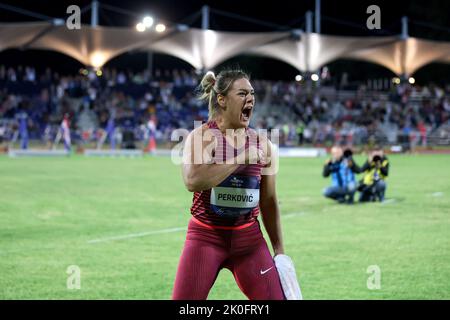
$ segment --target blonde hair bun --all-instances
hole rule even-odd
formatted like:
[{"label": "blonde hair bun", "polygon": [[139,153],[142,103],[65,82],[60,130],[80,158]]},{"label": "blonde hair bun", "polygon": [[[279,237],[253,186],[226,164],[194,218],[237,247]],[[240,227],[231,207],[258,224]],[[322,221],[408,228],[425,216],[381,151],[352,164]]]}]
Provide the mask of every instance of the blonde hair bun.
[{"label": "blonde hair bun", "polygon": [[216,80],[216,77],[213,71],[208,71],[204,76],[201,82],[201,86],[203,90],[204,93],[209,94],[213,88],[215,84]]}]

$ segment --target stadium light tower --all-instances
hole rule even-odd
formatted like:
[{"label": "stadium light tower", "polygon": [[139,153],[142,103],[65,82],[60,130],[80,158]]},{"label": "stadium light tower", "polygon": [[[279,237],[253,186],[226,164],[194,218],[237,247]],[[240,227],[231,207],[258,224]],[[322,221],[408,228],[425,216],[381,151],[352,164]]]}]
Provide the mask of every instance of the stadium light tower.
[{"label": "stadium light tower", "polygon": [[205,5],[204,5],[201,10],[202,10],[202,29],[205,30],[209,29],[209,6]]},{"label": "stadium light tower", "polygon": [[401,18],[402,29],[401,38],[402,40],[406,40],[407,39],[409,35],[408,34],[408,17],[405,16]]},{"label": "stadium light tower", "polygon": [[[315,33],[320,34],[321,32],[321,0],[315,0]],[[311,77],[312,80],[320,85],[320,78],[318,75],[319,73],[320,75],[320,69],[318,70],[316,70],[314,74]],[[317,75],[317,80],[316,78],[315,74],[316,75]]]},{"label": "stadium light tower", "polygon": [[311,11],[307,11],[305,15],[306,23],[306,32],[308,33],[312,33],[312,13]]},{"label": "stadium light tower", "polygon": [[[408,31],[408,17],[404,16],[401,19],[401,27],[402,25],[401,32],[401,38],[404,42],[405,41],[407,40],[409,36]],[[410,82],[409,81],[409,76],[407,73],[403,73],[400,77],[402,83]]]},{"label": "stadium light tower", "polygon": [[321,0],[315,0],[315,32],[317,33],[321,33]]},{"label": "stadium light tower", "polygon": [[93,0],[91,6],[91,26],[93,27],[97,27],[98,25],[98,14],[99,4],[97,0]]},{"label": "stadium light tower", "polygon": [[[147,15],[141,21],[136,24],[136,30],[141,33],[146,31],[147,30],[152,30],[158,33],[162,33],[166,30],[166,26],[162,23],[158,23],[154,26],[153,30],[152,28],[155,23],[155,18],[149,15]],[[147,68],[151,75],[152,74],[153,64],[153,52],[148,50],[147,55]]]}]

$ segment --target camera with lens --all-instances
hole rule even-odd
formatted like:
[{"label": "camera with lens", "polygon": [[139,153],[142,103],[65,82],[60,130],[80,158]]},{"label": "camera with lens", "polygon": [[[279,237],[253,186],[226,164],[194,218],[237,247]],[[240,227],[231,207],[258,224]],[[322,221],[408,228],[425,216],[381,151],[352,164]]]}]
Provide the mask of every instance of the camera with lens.
[{"label": "camera with lens", "polygon": [[381,162],[381,157],[379,155],[375,155],[373,158],[373,162],[378,163],[376,162]]},{"label": "camera with lens", "polygon": [[352,157],[353,153],[351,149],[345,149],[343,153],[343,160],[347,167],[351,167],[353,166]]},{"label": "camera with lens", "polygon": [[348,159],[352,158],[353,153],[351,149],[345,149],[343,153],[343,157],[346,159]]}]

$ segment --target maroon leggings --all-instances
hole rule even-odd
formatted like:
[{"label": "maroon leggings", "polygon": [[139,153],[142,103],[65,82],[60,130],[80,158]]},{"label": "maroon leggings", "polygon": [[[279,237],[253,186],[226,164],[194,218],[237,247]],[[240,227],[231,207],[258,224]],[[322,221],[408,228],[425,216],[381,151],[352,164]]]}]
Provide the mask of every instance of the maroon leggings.
[{"label": "maroon leggings", "polygon": [[284,296],[278,274],[275,265],[260,228],[258,221],[243,229],[234,230],[212,229],[198,224],[191,219],[188,226],[186,240],[179,264],[176,276],[172,299],[177,300],[203,300],[207,298],[209,292],[215,281],[220,270],[225,267],[232,272],[237,283],[242,292],[251,300],[283,300]]}]

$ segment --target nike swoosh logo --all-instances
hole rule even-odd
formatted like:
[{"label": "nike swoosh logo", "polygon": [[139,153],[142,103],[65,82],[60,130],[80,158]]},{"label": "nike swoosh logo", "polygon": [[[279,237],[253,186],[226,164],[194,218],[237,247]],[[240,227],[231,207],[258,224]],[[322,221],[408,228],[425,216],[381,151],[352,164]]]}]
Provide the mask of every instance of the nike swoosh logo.
[{"label": "nike swoosh logo", "polygon": [[274,267],[272,267],[268,269],[263,271],[264,270],[260,270],[260,274],[263,275],[272,269]]}]

